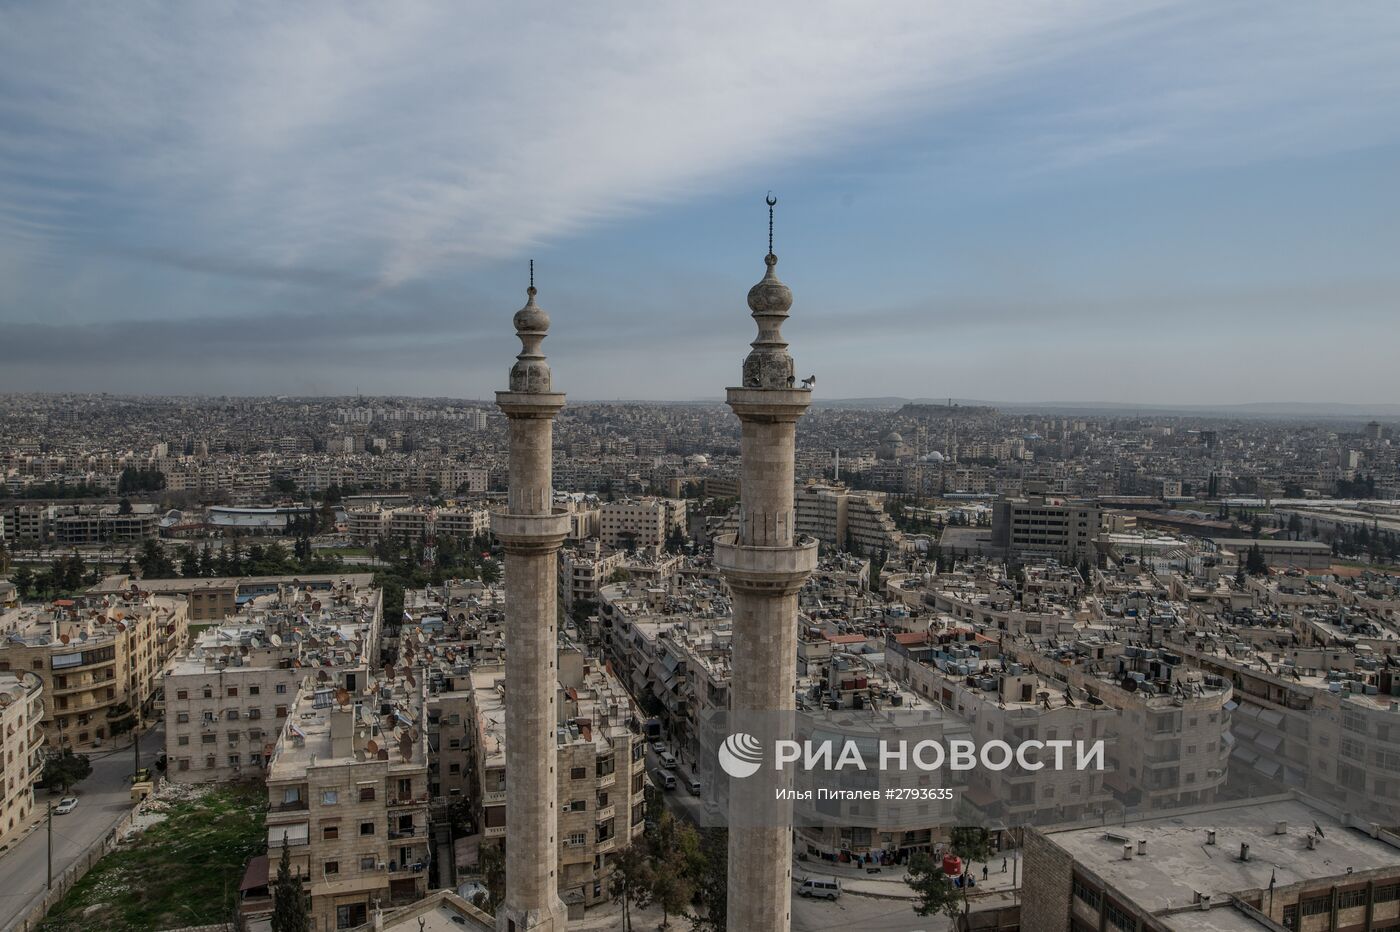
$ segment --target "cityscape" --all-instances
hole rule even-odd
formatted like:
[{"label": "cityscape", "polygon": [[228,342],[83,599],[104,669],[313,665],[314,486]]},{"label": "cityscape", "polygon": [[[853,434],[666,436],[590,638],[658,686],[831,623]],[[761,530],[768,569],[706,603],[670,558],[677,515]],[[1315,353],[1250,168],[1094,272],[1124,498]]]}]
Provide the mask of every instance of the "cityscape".
[{"label": "cityscape", "polygon": [[1400,16],[1385,4],[1255,11],[1215,4],[924,3],[502,9],[417,0],[392,7],[14,5],[0,17],[0,617],[0,932],[828,932],[1400,932],[1400,384],[1395,381]]}]

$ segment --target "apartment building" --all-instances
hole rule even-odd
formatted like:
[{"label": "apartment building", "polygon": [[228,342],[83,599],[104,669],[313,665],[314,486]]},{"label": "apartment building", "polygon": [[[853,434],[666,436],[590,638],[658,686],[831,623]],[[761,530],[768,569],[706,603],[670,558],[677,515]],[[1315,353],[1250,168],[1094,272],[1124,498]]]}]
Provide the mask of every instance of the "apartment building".
[{"label": "apartment building", "polygon": [[21,671],[16,673],[0,673],[0,850],[6,849],[36,818],[33,786],[42,776],[44,753],[44,700],[42,679],[34,673]]},{"label": "apartment building", "polygon": [[1358,822],[1356,818],[1303,797],[1272,796],[1177,811],[1165,816],[1128,817],[1108,823],[1025,830],[1020,928],[1026,932],[1278,932],[1335,932],[1346,929],[1390,932],[1400,926],[1400,836]]},{"label": "apartment building", "polygon": [[884,509],[884,493],[851,490],[840,484],[809,483],[797,489],[794,500],[798,533],[814,537],[829,548],[867,555],[899,553],[905,548],[904,537]]},{"label": "apartment building", "polygon": [[302,683],[281,730],[267,772],[268,883],[273,882],[283,843],[288,847],[293,869],[305,878],[314,932],[354,928],[367,923],[376,907],[394,908],[420,900],[427,893],[429,773],[425,684],[404,673],[376,680],[359,695],[318,685],[317,676],[308,676]]},{"label": "apartment building", "polygon": [[563,548],[559,551],[558,578],[558,591],[563,601],[565,611],[571,611],[578,602],[597,602],[599,590],[623,564],[627,557],[623,550],[607,551],[599,541],[592,540],[575,547]]},{"label": "apartment building", "polygon": [[599,532],[603,545],[611,549],[660,549],[674,530],[685,530],[686,503],[682,500],[659,498],[622,499],[603,503],[600,510]]},{"label": "apartment building", "polygon": [[141,726],[147,718],[161,684],[161,671],[188,639],[188,618],[185,600],[138,593],[101,600],[62,600],[51,608],[22,607],[0,615],[0,672],[33,672],[41,678],[46,699],[44,725],[49,746],[88,750],[106,745],[116,735]]},{"label": "apartment building", "polygon": [[[275,741],[296,696],[303,670],[281,649],[266,647],[262,627],[241,631],[225,628],[210,633],[188,656],[177,659],[165,675],[167,778],[174,782],[216,782],[261,777],[275,747]],[[222,636],[234,640],[228,652],[216,645]]]},{"label": "apartment building", "polygon": [[1024,498],[1005,498],[996,502],[993,509],[992,544],[1010,560],[1036,560],[1053,559],[1065,563],[1077,562],[1080,558],[1093,556],[1093,543],[1100,531],[1101,513],[1098,507],[1061,498],[1034,495]]},{"label": "apartment building", "polygon": [[[559,653],[558,789],[561,808],[558,825],[560,858],[559,892],[566,904],[598,905],[610,897],[608,881],[619,853],[644,831],[645,741],[634,729],[635,720],[631,699],[619,683],[601,664],[574,647],[562,647]],[[504,664],[489,664],[476,666],[470,672],[472,749],[475,773],[478,823],[486,840],[506,838],[506,784],[504,714]]]}]

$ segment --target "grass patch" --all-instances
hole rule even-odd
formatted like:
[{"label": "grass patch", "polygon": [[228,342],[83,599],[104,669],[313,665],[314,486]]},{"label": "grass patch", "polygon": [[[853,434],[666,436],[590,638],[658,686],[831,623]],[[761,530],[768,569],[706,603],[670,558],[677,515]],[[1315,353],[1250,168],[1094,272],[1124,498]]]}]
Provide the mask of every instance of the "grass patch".
[{"label": "grass patch", "polygon": [[246,862],[265,848],[266,789],[241,785],[215,788],[197,799],[172,803],[166,819],[127,839],[104,858],[50,911],[39,932],[90,932],[95,929],[113,932],[137,932],[225,922],[230,918]]}]

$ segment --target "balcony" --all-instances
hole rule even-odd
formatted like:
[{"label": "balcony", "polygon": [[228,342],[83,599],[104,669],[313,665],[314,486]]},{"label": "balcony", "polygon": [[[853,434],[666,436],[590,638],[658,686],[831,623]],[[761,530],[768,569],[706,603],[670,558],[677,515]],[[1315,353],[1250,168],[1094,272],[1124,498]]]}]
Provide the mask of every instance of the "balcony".
[{"label": "balcony", "polygon": [[425,805],[429,802],[429,796],[426,792],[414,797],[409,797],[400,799],[390,798],[387,802],[388,807],[393,808],[398,808]]},{"label": "balcony", "polygon": [[487,826],[483,828],[483,836],[489,838],[504,837],[506,833],[506,826]]}]

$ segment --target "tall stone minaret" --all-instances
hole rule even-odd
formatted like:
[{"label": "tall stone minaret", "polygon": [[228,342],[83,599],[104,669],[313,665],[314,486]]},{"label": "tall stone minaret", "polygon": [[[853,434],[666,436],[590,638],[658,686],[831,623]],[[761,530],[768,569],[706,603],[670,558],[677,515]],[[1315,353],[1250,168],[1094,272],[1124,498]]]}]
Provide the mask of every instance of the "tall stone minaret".
[{"label": "tall stone minaret", "polygon": [[[791,290],[776,277],[777,258],[772,249],[772,208],[777,200],[769,195],[769,247],[764,278],[749,291],[748,303],[759,332],[743,365],[741,386],[727,389],[727,402],[742,422],[740,523],[736,535],[715,540],[715,561],[731,589],[733,605],[733,650],[730,722],[770,722],[795,709],[798,592],[817,564],[817,540],[796,536],[794,502],[796,421],[810,405],[811,389],[795,387],[794,364],[780,331],[792,302]],[[766,766],[752,777],[730,783],[730,828],[728,854],[728,929],[745,932],[785,932],[790,929],[792,802],[775,800],[775,790],[792,782]]]},{"label": "tall stone minaret", "polygon": [[514,315],[514,325],[523,347],[509,375],[509,391],[497,392],[497,403],[509,420],[509,487],[507,511],[493,514],[492,528],[505,549],[506,623],[506,688],[505,701],[507,801],[506,895],[497,917],[498,932],[563,932],[567,913],[558,893],[556,702],[557,676],[556,594],[557,552],[569,529],[568,514],[554,514],[552,484],[552,425],[566,398],[552,390],[551,371],[540,347],[551,321],[536,303],[532,264],[528,303]]}]

